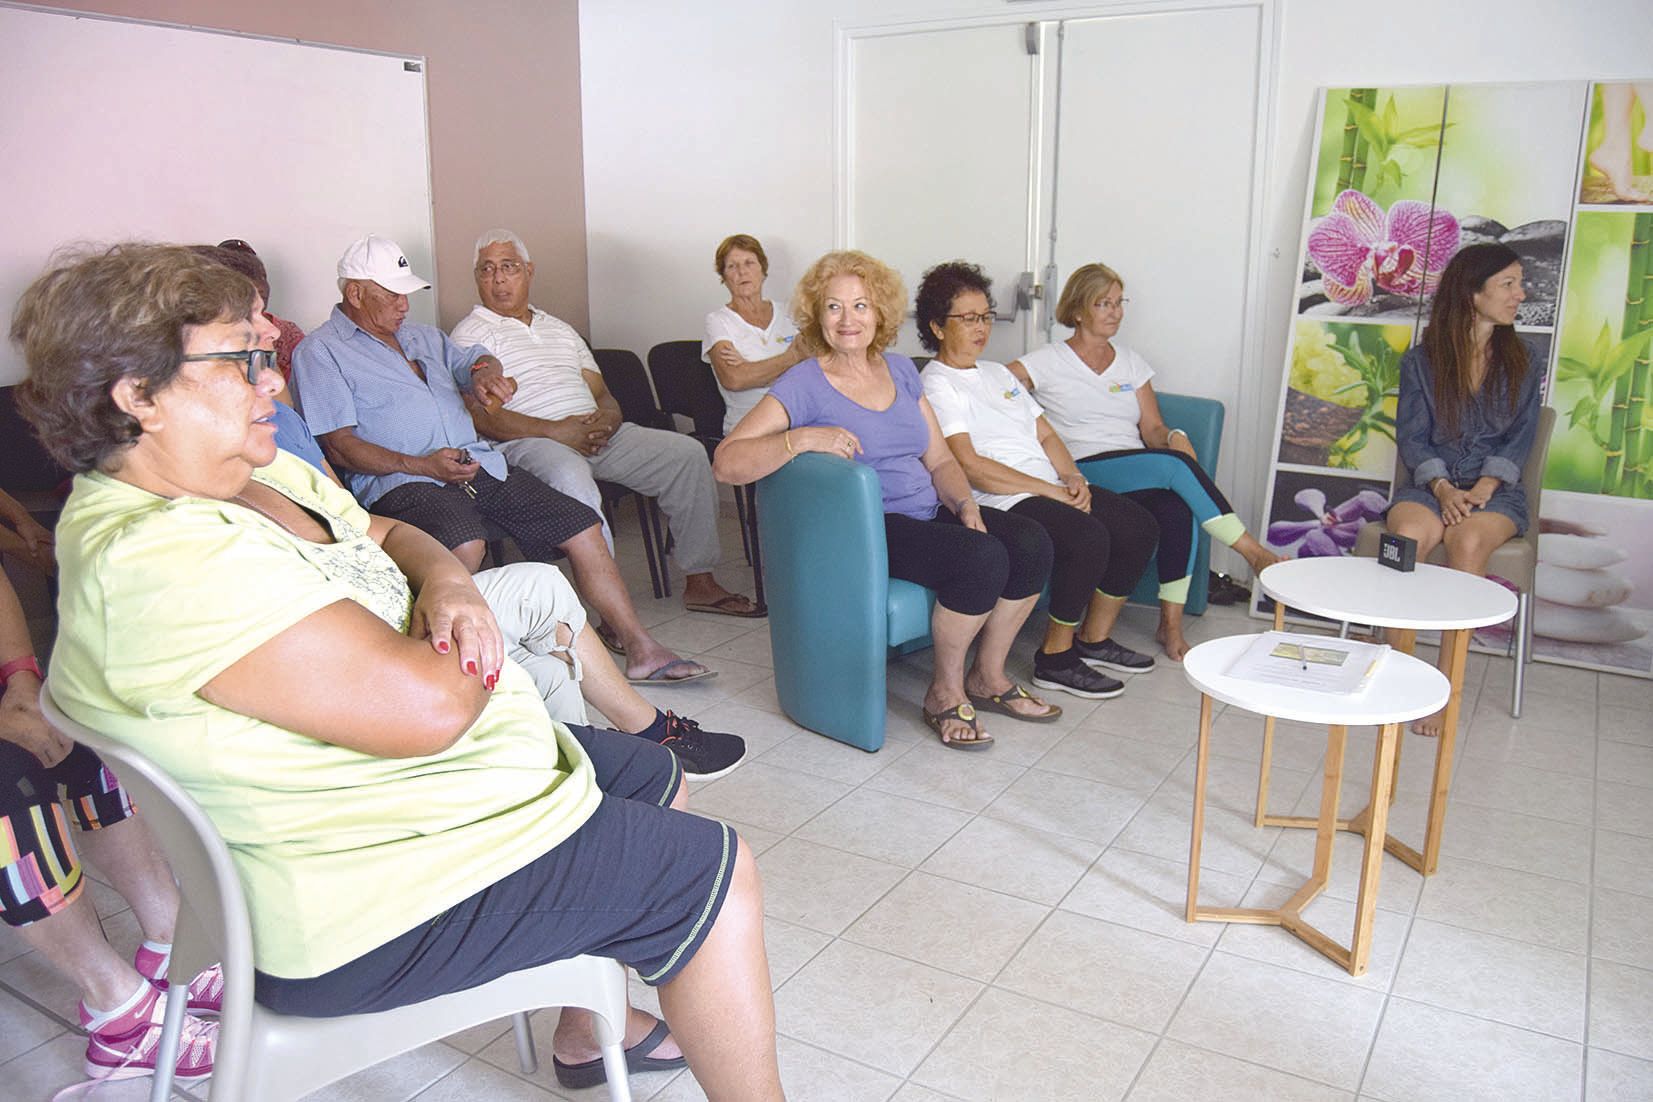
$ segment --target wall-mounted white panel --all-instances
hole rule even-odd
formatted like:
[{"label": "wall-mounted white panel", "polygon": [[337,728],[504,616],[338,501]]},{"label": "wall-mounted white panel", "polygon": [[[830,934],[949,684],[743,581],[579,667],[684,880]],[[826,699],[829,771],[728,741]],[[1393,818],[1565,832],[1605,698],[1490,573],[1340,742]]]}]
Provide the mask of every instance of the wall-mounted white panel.
[{"label": "wall-mounted white panel", "polygon": [[[0,313],[8,322],[17,297],[61,245],[132,238],[205,244],[236,236],[253,243],[270,268],[273,310],[309,329],[323,321],[337,298],[335,266],[343,247],[366,231],[388,236],[403,246],[416,272],[434,275],[424,65],[414,59],[159,25],[79,17],[30,9],[0,7],[0,219]],[[0,344],[0,384],[18,381],[25,372],[14,347]],[[413,319],[435,321],[434,294],[413,295]]]}]

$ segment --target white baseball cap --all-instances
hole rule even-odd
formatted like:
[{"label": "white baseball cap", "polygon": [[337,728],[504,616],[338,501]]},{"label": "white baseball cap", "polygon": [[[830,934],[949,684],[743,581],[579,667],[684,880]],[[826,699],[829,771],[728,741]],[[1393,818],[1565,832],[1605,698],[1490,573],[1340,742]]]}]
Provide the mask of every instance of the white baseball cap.
[{"label": "white baseball cap", "polygon": [[394,293],[405,294],[430,288],[430,283],[412,272],[409,262],[398,244],[392,241],[370,234],[352,243],[346,250],[338,263],[337,274],[340,279],[369,280]]}]

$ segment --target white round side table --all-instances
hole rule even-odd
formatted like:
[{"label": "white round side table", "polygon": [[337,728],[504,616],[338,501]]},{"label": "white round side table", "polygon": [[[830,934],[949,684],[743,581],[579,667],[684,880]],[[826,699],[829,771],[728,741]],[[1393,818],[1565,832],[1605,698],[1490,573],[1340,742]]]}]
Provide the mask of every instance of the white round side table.
[{"label": "white round side table", "polygon": [[[1257,576],[1263,592],[1275,601],[1275,629],[1282,629],[1287,607],[1340,621],[1387,628],[1390,644],[1410,656],[1419,630],[1439,630],[1451,692],[1443,712],[1422,852],[1380,832],[1387,850],[1427,877],[1436,871],[1444,825],[1468,648],[1474,629],[1504,622],[1516,615],[1517,596],[1494,581],[1443,566],[1419,564],[1409,573],[1382,566],[1374,559],[1350,557],[1314,557],[1274,563]],[[1265,719],[1255,824],[1306,828],[1317,824],[1315,819],[1267,815],[1267,795],[1274,720]],[[1340,824],[1338,828],[1367,833],[1371,807]]]},{"label": "white round side table", "polygon": [[[1182,663],[1186,678],[1201,693],[1199,731],[1185,919],[1280,925],[1356,976],[1367,969],[1397,745],[1402,724],[1440,710],[1451,693],[1447,678],[1433,667],[1409,655],[1392,652],[1385,657],[1362,692],[1351,694],[1323,693],[1231,677],[1226,672],[1259,636],[1252,634],[1207,641],[1190,650]],[[1206,908],[1198,905],[1199,863],[1214,699],[1268,717],[1326,725],[1328,736],[1319,815],[1310,821],[1317,833],[1312,873],[1303,886],[1278,908]],[[1334,839],[1340,825],[1338,807],[1348,726],[1377,725],[1380,729],[1373,760],[1370,798],[1353,933],[1346,947],[1303,919],[1302,910],[1327,887]]]}]

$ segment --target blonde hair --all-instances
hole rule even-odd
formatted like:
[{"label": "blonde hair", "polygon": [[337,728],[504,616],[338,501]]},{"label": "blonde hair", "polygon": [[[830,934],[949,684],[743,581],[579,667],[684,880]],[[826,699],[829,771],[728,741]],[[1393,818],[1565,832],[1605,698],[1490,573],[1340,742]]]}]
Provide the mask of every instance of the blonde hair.
[{"label": "blonde hair", "polygon": [[906,290],[898,273],[887,265],[865,253],[853,249],[828,253],[815,262],[799,280],[790,304],[790,314],[805,348],[818,355],[829,348],[820,321],[828,284],[839,276],[852,275],[860,279],[878,316],[878,321],[868,352],[878,354],[893,341],[905,316],[907,303]]},{"label": "blonde hair", "polygon": [[760,242],[753,235],[738,233],[725,238],[718,246],[715,255],[715,271],[722,279],[724,266],[730,251],[737,248],[750,252],[758,259],[763,275],[767,277],[769,269],[769,263],[765,252]]},{"label": "blonde hair", "polygon": [[1078,328],[1081,317],[1109,287],[1116,285],[1123,289],[1124,281],[1116,272],[1101,261],[1081,266],[1070,275],[1063,288],[1054,312],[1055,321],[1070,328]]}]

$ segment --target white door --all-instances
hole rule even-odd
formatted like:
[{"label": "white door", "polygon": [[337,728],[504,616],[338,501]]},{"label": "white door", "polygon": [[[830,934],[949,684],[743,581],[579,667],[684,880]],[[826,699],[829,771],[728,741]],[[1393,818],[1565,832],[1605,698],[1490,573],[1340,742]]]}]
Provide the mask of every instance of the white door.
[{"label": "white door", "polygon": [[[1051,217],[1055,232],[1049,267],[1040,270],[1051,309],[1067,276],[1080,265],[1100,260],[1123,276],[1128,305],[1120,339],[1143,354],[1156,370],[1155,389],[1213,397],[1226,403],[1229,415],[1220,483],[1236,462],[1235,438],[1246,431],[1236,418],[1245,350],[1260,47],[1260,8],[1250,6],[1064,21],[1060,33],[1059,102]],[[1070,331],[1054,326],[1058,340]]]},{"label": "white door", "polygon": [[[851,37],[849,45],[850,108],[845,137],[848,174],[846,242],[889,263],[901,272],[911,297],[924,271],[942,260],[963,259],[981,265],[992,279],[1001,318],[1013,312],[1023,272],[1031,272],[1033,248],[1030,237],[1039,58],[1026,47],[1026,24],[1001,25]],[[1024,311],[1015,323],[998,323],[985,357],[1008,360],[1024,351],[1032,316]],[[910,320],[895,347],[912,354],[921,351]]]}]

